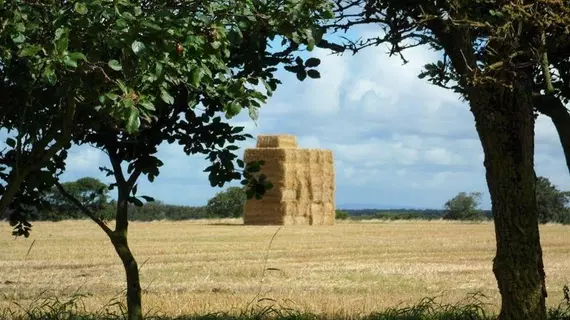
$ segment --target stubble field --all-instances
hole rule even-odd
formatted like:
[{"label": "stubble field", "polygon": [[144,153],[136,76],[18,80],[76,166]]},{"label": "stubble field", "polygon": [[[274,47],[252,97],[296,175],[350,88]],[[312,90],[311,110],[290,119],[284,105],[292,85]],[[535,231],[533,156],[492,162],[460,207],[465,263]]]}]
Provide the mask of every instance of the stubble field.
[{"label": "stubble field", "polygon": [[[130,244],[140,266],[145,310],[175,316],[179,315],[222,311],[239,313],[257,298],[270,298],[287,307],[321,314],[356,315],[395,306],[415,303],[423,297],[438,297],[441,302],[456,302],[475,292],[486,294],[490,310],[497,310],[499,297],[492,271],[495,241],[492,223],[458,223],[438,221],[356,222],[340,222],[331,227],[317,226],[282,227],[267,251],[269,242],[279,227],[273,226],[256,227],[240,225],[239,219],[222,221],[134,222],[130,225]],[[121,263],[103,232],[91,221],[37,222],[29,239],[11,237],[9,224],[0,224],[0,309],[16,303],[26,306],[39,296],[66,296],[78,292],[91,294],[83,300],[88,310],[97,310],[119,295],[124,286],[124,277]],[[548,306],[556,306],[562,298],[562,285],[570,283],[570,226],[546,225],[541,227],[541,233],[549,293]]]}]

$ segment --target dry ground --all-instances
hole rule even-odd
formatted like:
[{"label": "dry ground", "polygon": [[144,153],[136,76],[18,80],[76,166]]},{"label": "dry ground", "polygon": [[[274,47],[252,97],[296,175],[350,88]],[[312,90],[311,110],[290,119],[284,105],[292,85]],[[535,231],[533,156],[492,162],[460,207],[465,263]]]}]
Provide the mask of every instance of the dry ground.
[{"label": "dry ground", "polygon": [[[202,221],[131,223],[131,247],[140,264],[145,307],[173,315],[219,311],[240,311],[260,292],[260,296],[275,299],[287,306],[312,312],[332,314],[354,314],[365,313],[401,303],[410,304],[425,296],[440,296],[445,303],[464,299],[469,292],[482,291],[495,306],[500,301],[491,269],[494,252],[494,233],[492,223],[465,223],[404,221],[394,222],[341,222],[332,227],[283,227],[277,235],[267,256],[267,267],[281,269],[267,271],[261,288],[260,284],[268,243],[278,227],[272,226],[263,227],[243,226],[235,219],[216,224],[211,221]],[[91,221],[66,221],[55,223],[35,223],[31,238],[13,240],[7,223],[0,224],[0,308],[14,301],[25,305],[44,291],[44,295],[67,295],[76,291],[94,294],[85,300],[88,308],[100,308],[121,291],[124,285],[122,267],[104,233]],[[570,226],[546,225],[541,227],[549,294],[548,305],[555,306],[562,298],[562,285],[570,283]],[[34,239],[34,244],[26,261],[26,253]]]}]

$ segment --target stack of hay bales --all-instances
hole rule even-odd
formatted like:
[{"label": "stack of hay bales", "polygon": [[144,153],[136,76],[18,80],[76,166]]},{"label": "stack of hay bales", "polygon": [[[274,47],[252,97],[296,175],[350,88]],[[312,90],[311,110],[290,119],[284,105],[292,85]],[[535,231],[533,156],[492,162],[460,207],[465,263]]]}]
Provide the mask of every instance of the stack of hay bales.
[{"label": "stack of hay bales", "polygon": [[265,174],[274,187],[268,191],[261,200],[251,199],[246,201],[244,208],[244,223],[248,225],[333,225],[335,218],[335,180],[332,150],[298,149],[295,136],[289,135],[259,135],[256,148],[245,149],[244,162],[265,161],[261,169],[261,173]]}]

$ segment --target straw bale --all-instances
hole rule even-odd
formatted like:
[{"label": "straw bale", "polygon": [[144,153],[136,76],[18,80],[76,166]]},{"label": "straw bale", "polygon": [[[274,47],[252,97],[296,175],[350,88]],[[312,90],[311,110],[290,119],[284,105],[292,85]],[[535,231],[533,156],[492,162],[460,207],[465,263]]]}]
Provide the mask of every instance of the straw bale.
[{"label": "straw bale", "polygon": [[[258,141],[258,148],[245,149],[244,161],[266,161],[261,170],[275,186],[264,195],[262,200],[251,199],[246,201],[244,208],[244,224],[275,224],[296,225],[300,224],[323,225],[334,224],[335,212],[334,207],[335,177],[332,151],[315,149],[298,149],[292,146],[295,141],[294,136],[259,136]],[[272,147],[277,145],[281,147]]]},{"label": "straw bale", "polygon": [[286,216],[284,220],[284,224],[287,225],[309,225],[311,224],[311,220],[310,217],[306,216]]},{"label": "straw bale", "polygon": [[292,135],[258,135],[256,147],[259,148],[296,148],[297,146],[296,137]]}]

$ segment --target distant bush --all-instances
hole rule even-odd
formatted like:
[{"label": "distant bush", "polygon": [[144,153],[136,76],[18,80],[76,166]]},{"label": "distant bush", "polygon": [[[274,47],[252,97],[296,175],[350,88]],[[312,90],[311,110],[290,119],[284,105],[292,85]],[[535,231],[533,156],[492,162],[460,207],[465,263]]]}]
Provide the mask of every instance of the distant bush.
[{"label": "distant bush", "polygon": [[335,213],[335,218],[341,220],[345,220],[349,218],[350,216],[346,211],[340,210],[336,210]]},{"label": "distant bush", "polygon": [[213,217],[228,218],[238,218],[243,216],[243,207],[247,199],[245,187],[230,187],[225,190],[219,192],[207,202],[206,209],[209,215]]},{"label": "distant bush", "polygon": [[445,212],[443,219],[450,220],[482,220],[485,218],[482,210],[478,209],[479,204],[481,200],[482,194],[479,192],[474,192],[470,193],[460,192],[453,198],[446,202],[444,206]]}]

